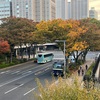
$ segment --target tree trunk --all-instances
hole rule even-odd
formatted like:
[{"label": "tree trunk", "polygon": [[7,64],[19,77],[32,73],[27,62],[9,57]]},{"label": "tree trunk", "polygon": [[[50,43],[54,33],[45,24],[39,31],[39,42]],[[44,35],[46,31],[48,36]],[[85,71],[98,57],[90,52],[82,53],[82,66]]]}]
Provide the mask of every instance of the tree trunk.
[{"label": "tree trunk", "polygon": [[12,64],[13,56],[14,46],[11,47],[10,57],[10,61]]},{"label": "tree trunk", "polygon": [[28,59],[30,59],[30,47],[28,47]]},{"label": "tree trunk", "polygon": [[23,60],[23,53],[22,46],[20,44],[20,48],[21,60]]},{"label": "tree trunk", "polygon": [[10,57],[10,61],[12,64],[12,52],[11,50]]}]

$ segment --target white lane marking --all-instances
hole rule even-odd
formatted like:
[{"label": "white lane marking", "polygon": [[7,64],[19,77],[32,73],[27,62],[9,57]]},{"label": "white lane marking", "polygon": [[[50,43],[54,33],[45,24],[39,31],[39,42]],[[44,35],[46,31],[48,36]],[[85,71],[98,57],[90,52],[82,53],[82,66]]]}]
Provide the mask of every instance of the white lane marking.
[{"label": "white lane marking", "polygon": [[33,72],[31,71],[29,71],[27,72],[21,74],[23,75]]},{"label": "white lane marking", "polygon": [[[34,67],[28,70],[27,71],[34,70],[32,69],[40,68],[45,65],[46,66],[47,65],[48,67],[48,62],[47,64],[36,66],[38,67]],[[25,71],[23,72],[17,73],[17,75],[21,74],[25,72],[27,72]]]},{"label": "white lane marking", "polygon": [[4,93],[6,94],[20,87],[24,85],[25,84],[22,84],[18,86],[11,89]]},{"label": "white lane marking", "polygon": [[[13,80],[12,80],[0,85],[0,87],[4,86],[8,84],[18,80],[28,76],[34,73],[41,71],[41,69],[45,69],[46,68],[42,68],[33,72],[20,77]],[[50,64],[49,66],[51,66]]]},{"label": "white lane marking", "polygon": [[35,75],[39,75],[42,71],[38,71],[40,72],[36,72]]},{"label": "white lane marking", "polygon": [[35,89],[39,87],[36,87],[30,90],[24,94],[23,93],[24,96],[35,90]]},{"label": "white lane marking", "polygon": [[10,73],[10,70],[6,70],[8,71],[0,72],[0,74],[5,74],[6,72],[6,75],[9,71]]},{"label": "white lane marking", "polygon": [[9,70],[7,71],[5,72],[7,73],[11,71]]},{"label": "white lane marking", "polygon": [[0,74],[4,74],[6,72],[1,72]]},{"label": "white lane marking", "polygon": [[16,71],[12,73],[10,74],[16,74],[20,72],[21,71]]},{"label": "white lane marking", "polygon": [[43,70],[41,70],[36,72],[35,75],[38,75],[50,69],[49,67]]},{"label": "white lane marking", "polygon": [[45,69],[45,71],[51,69],[49,67]]}]

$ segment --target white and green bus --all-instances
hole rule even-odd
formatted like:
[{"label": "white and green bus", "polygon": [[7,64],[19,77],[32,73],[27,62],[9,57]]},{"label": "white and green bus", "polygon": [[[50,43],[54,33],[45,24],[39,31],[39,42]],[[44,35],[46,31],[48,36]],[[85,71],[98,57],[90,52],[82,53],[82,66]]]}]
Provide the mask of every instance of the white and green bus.
[{"label": "white and green bus", "polygon": [[45,63],[51,61],[52,61],[54,55],[52,54],[54,53],[38,53],[37,56],[37,63]]}]

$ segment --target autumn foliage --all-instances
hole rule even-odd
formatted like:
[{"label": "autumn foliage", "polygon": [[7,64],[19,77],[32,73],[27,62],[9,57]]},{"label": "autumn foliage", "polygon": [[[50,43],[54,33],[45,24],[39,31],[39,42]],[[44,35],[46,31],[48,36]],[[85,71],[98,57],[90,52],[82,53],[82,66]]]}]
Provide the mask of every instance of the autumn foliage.
[{"label": "autumn foliage", "polygon": [[10,47],[7,41],[6,41],[1,38],[0,39],[0,54],[9,52],[10,51]]},{"label": "autumn foliage", "polygon": [[[98,20],[94,19],[90,19],[72,20],[73,19],[67,20],[57,19],[45,21],[42,21],[38,23],[34,22],[34,21],[23,18],[9,17],[11,18],[6,18],[2,19],[2,23],[0,26],[0,36],[6,40],[7,40],[10,46],[10,50],[11,56],[14,50],[14,46],[20,46],[20,49],[23,45],[27,45],[28,44],[32,46],[33,44],[37,44],[50,43],[55,42],[55,40],[66,40],[66,56],[67,56],[75,52],[77,52],[77,58],[82,54],[84,54],[84,59],[86,55],[88,50],[90,49],[93,50],[100,50],[100,23]],[[63,43],[57,43],[59,47],[63,50]],[[21,52],[18,54],[23,54],[23,51],[19,50]],[[78,52],[81,51],[80,54]],[[25,50],[28,51],[30,50]]]}]

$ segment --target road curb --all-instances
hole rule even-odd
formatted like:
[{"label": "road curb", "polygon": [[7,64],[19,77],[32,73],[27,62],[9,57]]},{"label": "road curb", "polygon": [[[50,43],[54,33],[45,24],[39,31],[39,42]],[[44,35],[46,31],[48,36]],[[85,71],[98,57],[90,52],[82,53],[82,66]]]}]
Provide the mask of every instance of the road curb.
[{"label": "road curb", "polygon": [[29,61],[27,62],[15,65],[9,67],[3,68],[0,69],[0,71],[6,70],[12,68],[22,65],[32,62],[35,62],[33,61]]}]

